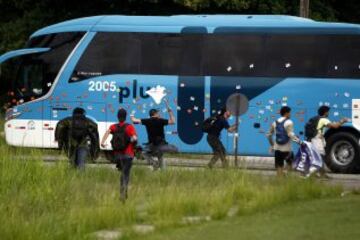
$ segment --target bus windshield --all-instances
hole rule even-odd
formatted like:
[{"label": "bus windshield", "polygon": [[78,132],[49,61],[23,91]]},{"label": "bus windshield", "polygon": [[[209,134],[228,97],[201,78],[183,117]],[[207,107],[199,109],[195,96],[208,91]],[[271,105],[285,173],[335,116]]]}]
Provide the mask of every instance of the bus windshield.
[{"label": "bus windshield", "polygon": [[[7,91],[8,98],[5,107],[8,108],[40,97],[47,93],[50,88],[54,78],[51,73],[47,73],[46,69],[46,65],[43,60],[42,61],[38,54],[31,54],[14,58],[6,62],[1,66],[2,72],[0,81],[7,85],[8,93]],[[45,82],[47,78],[48,82]]]},{"label": "bus windshield", "polygon": [[12,58],[1,64],[1,72],[0,81],[2,85],[2,89],[6,89],[7,93],[7,99],[3,108],[7,109],[20,104],[40,98],[49,92],[62,66],[71,52],[79,41],[83,35],[83,33],[58,33],[31,38],[26,47],[33,48],[46,47],[50,48],[50,51],[24,55]]}]

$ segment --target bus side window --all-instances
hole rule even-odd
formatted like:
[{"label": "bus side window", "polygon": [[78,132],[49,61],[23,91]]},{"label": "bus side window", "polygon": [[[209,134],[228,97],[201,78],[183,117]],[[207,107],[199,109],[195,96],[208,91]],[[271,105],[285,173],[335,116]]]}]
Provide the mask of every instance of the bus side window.
[{"label": "bus side window", "polygon": [[179,68],[181,60],[181,39],[179,34],[171,34],[148,33],[144,34],[140,34],[141,42],[141,70],[140,70],[142,74],[153,74],[174,75],[178,75]]},{"label": "bus side window", "polygon": [[70,80],[72,82],[86,79],[95,76],[119,73],[127,73],[132,74],[139,73],[140,69],[140,61],[141,45],[138,34],[132,33],[121,33],[107,32],[103,33],[101,32],[96,34],[96,35],[81,57],[75,68],[74,73]]},{"label": "bus side window", "polygon": [[140,71],[142,74],[146,74],[161,73],[162,53],[162,49],[160,45],[160,36],[157,34],[140,34],[141,42],[141,56]]},{"label": "bus side window", "polygon": [[216,33],[206,36],[204,43],[204,75],[217,76],[264,76],[266,67],[264,53],[264,36],[261,34],[235,34],[231,33],[223,34],[219,29],[220,33]]},{"label": "bus side window", "polygon": [[334,35],[329,37],[330,46],[329,51],[330,52],[329,56],[328,73],[330,77],[360,78],[360,36],[356,35]]},{"label": "bus side window", "polygon": [[182,37],[182,44],[181,65],[179,71],[179,75],[186,76],[200,76],[202,72],[202,64],[203,58],[202,60],[203,38],[203,34],[183,34]]},{"label": "bus side window", "polygon": [[164,34],[161,39],[161,40],[160,44],[162,48],[162,73],[166,75],[172,75],[177,72],[179,71],[179,67],[181,64],[182,39],[181,39],[180,35],[176,34]]},{"label": "bus side window", "polygon": [[323,77],[327,75],[327,67],[328,63],[327,59],[328,49],[328,39],[325,35],[303,34],[302,35],[296,34],[270,34],[266,40],[266,47],[267,75],[271,77]]}]

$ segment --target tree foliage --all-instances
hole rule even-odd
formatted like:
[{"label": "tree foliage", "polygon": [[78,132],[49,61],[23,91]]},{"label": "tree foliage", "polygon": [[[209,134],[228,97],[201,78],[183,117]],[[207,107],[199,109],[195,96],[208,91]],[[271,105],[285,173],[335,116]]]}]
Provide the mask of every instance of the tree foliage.
[{"label": "tree foliage", "polygon": [[[66,20],[80,17],[97,15],[112,14],[141,15],[162,15],[185,14],[279,14],[298,15],[299,4],[299,0],[75,0],[0,0],[0,54],[9,50],[23,47],[25,42],[32,32],[45,26]],[[315,20],[332,21],[339,21],[360,23],[360,1],[354,0],[341,1],[339,0],[310,0],[310,17]]]}]

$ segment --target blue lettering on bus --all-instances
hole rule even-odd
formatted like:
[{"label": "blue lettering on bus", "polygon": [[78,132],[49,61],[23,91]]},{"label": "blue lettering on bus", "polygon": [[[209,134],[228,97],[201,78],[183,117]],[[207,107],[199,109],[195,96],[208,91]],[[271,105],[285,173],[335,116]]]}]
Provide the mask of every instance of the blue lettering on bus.
[{"label": "blue lettering on bus", "polygon": [[[132,98],[135,99],[138,97],[143,98],[141,99],[146,99],[150,97],[146,92],[147,91],[151,89],[151,87],[139,86],[138,87],[138,82],[135,78],[133,81],[132,90],[128,87],[127,86],[123,87],[119,87],[119,103],[123,103],[125,99],[131,96],[132,94]],[[138,95],[138,91],[139,89],[139,93]]]}]

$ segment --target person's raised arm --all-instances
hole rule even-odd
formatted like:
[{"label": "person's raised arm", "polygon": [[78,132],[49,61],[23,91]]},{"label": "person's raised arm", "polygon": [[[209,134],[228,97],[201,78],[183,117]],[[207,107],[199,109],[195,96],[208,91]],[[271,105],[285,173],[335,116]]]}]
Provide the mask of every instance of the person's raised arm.
[{"label": "person's raised arm", "polygon": [[344,118],[342,119],[338,122],[332,122],[326,125],[327,128],[331,128],[336,129],[340,127],[349,120],[346,118]]},{"label": "person's raised arm", "polygon": [[130,118],[133,124],[141,124],[141,119],[135,118],[135,116],[134,115],[130,115]]},{"label": "person's raised arm", "polygon": [[109,128],[105,133],[102,138],[101,142],[100,146],[101,144],[101,147],[105,148],[106,146],[105,142],[106,142],[107,139],[110,134],[111,130]]},{"label": "person's raised arm", "polygon": [[175,117],[172,110],[171,109],[167,100],[165,99],[164,98],[165,105],[166,103],[167,110],[169,114],[169,117],[168,124],[171,125],[175,124]]}]

